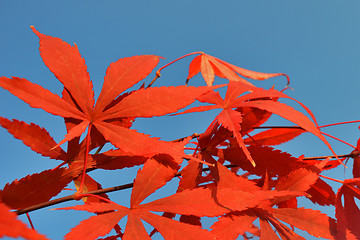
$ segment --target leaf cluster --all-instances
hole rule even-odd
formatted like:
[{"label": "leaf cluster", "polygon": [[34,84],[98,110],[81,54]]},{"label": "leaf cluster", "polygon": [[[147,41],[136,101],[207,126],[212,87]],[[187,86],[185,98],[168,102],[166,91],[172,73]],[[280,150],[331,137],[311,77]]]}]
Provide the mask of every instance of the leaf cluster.
[{"label": "leaf cluster", "polygon": [[[304,239],[293,228],[302,230],[313,236],[329,239],[360,239],[359,225],[360,212],[355,199],[360,199],[360,160],[358,153],[359,144],[351,155],[354,159],[353,178],[341,181],[342,185],[336,193],[330,185],[321,178],[324,171],[342,166],[343,159],[339,159],[321,131],[312,112],[305,106],[282,91],[257,87],[248,80],[263,80],[284,75],[289,83],[289,77],[282,73],[263,73],[244,69],[202,52],[187,55],[196,55],[190,64],[188,77],[185,86],[155,87],[143,85],[134,91],[134,86],[145,79],[158,65],[160,57],[152,55],[133,56],[119,59],[108,67],[100,95],[95,102],[93,87],[86,65],[76,45],[72,46],[60,39],[42,34],[32,27],[40,42],[40,54],[45,64],[63,85],[62,96],[57,95],[25,79],[16,77],[0,77],[0,86],[33,107],[63,118],[67,134],[57,143],[45,129],[35,124],[0,117],[0,125],[34,151],[45,157],[62,162],[56,168],[29,175],[5,185],[0,192],[0,236],[21,237],[28,239],[48,239],[43,235],[27,227],[17,219],[15,213],[22,214],[64,201],[51,200],[73,182],[78,189],[65,200],[81,200],[83,204],[58,209],[90,212],[95,214],[73,227],[64,239],[150,239],[155,234],[160,234],[166,239],[236,239],[241,235],[245,240],[256,236],[262,239]],[[204,132],[172,141],[164,141],[133,129],[131,124],[138,118],[150,118],[160,116],[186,114],[208,111],[213,109],[221,110]],[[141,165],[134,181],[128,207],[114,203],[108,193],[122,188],[102,189],[101,180],[90,177],[89,172],[99,169],[117,171]],[[273,148],[306,132],[312,134],[323,142],[337,159],[325,158],[321,160],[299,158]],[[175,194],[145,203],[145,199],[174,178],[180,178]],[[254,130],[264,126],[273,113],[293,123],[293,128],[272,128],[253,134]],[[336,212],[336,220],[315,209],[316,205],[333,206]],[[196,87],[188,86],[189,80],[200,72],[207,86]],[[300,197],[306,198],[314,204],[314,209],[306,209],[297,204]],[[280,101],[287,98],[301,106],[302,112]],[[203,228],[204,217],[216,219],[209,229]],[[227,79],[227,84],[215,85],[215,76]],[[152,233],[145,229],[143,220],[153,226]],[[102,151],[105,144],[112,146],[111,150]],[[119,225],[120,220],[128,217],[124,226]],[[159,76],[163,66],[158,70],[156,80]],[[200,106],[189,106],[196,101]],[[223,97],[219,90],[226,91]],[[67,142],[67,148],[61,147]]]}]

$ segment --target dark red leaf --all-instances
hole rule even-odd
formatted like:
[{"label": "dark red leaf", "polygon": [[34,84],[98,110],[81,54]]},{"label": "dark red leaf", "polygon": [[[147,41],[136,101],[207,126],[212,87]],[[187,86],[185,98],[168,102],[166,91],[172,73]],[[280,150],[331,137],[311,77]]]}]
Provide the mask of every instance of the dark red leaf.
[{"label": "dark red leaf", "polygon": [[59,168],[54,170],[46,170],[42,172],[27,176],[19,180],[16,180],[11,183],[6,184],[4,188],[0,192],[0,197],[1,201],[13,209],[19,209],[27,207],[41,203],[49,200],[53,197],[57,195],[60,191],[70,183],[73,177],[71,172],[63,168]]}]

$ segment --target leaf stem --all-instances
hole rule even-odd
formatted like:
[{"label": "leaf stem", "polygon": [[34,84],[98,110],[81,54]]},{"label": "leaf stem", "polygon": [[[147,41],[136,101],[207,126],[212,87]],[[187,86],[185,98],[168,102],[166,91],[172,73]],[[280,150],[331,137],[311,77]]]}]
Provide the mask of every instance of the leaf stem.
[{"label": "leaf stem", "polygon": [[30,217],[29,213],[26,213],[27,218],[32,229],[35,230],[34,226]]},{"label": "leaf stem", "polygon": [[156,75],[155,77],[146,88],[151,87],[156,80],[157,79],[160,77],[161,77],[161,70],[181,59],[191,55],[198,54],[203,54],[203,52],[199,51],[197,52],[193,52],[182,56],[172,61],[158,69],[157,73],[156,71]]},{"label": "leaf stem", "polygon": [[82,178],[81,183],[79,188],[78,193],[83,193],[85,179],[86,173],[86,169],[88,158],[89,153],[90,137],[91,125],[92,127],[91,123],[88,128],[88,130],[86,138],[86,148],[84,160],[84,165],[82,174]]},{"label": "leaf stem", "polygon": [[356,147],[349,143],[347,143],[347,142],[340,139],[336,137],[326,133],[322,132],[320,133],[322,134],[332,138],[345,144],[355,149],[356,149]]},{"label": "leaf stem", "polygon": [[343,181],[329,177],[321,175],[318,175],[321,177],[332,181],[344,184],[344,181]]}]

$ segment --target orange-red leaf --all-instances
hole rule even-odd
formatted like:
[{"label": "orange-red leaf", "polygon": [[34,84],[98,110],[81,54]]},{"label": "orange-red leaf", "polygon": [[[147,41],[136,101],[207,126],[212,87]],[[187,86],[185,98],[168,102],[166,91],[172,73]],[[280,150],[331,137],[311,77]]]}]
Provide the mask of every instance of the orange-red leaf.
[{"label": "orange-red leaf", "polygon": [[59,81],[63,83],[64,86],[69,92],[84,113],[85,112],[88,116],[94,105],[94,99],[93,86],[85,64],[85,60],[81,56],[75,43],[74,47],[58,38],[45,35],[37,31],[35,27],[31,26],[32,30],[40,38],[40,53],[45,64],[54,74]]},{"label": "orange-red leaf", "polygon": [[265,73],[257,72],[242,68],[231,64],[224,61],[220,59],[216,58],[219,62],[227,66],[234,71],[245,77],[257,80],[265,80],[269,78],[280,76],[286,76],[287,80],[287,85],[289,85],[289,78],[286,74],[282,73]]},{"label": "orange-red leaf", "polygon": [[170,156],[164,155],[160,155],[153,158],[151,158],[146,161],[142,169],[138,171],[137,177],[135,178],[132,192],[131,196],[130,205],[132,207],[136,207],[147,197],[154,192],[159,188],[163,186],[170,180],[173,178],[178,169],[178,166],[167,159]]},{"label": "orange-red leaf", "polygon": [[159,57],[152,55],[144,55],[140,56],[135,56],[127,58],[123,58],[113,63],[111,63],[106,72],[106,77],[105,75],[103,86],[95,107],[95,115],[100,114],[109,103],[124,91],[143,79],[155,68],[159,61]]},{"label": "orange-red leaf", "polygon": [[150,236],[149,235],[146,231],[143,224],[138,216],[133,214],[129,214],[128,217],[125,230],[124,235],[122,239],[125,240],[151,240]]},{"label": "orange-red leaf", "polygon": [[156,87],[138,90],[131,93],[114,106],[104,112],[101,119],[108,119],[126,117],[147,117],[160,116],[175,112],[182,108],[183,108],[195,101],[196,98],[212,89],[211,88],[205,87],[193,87],[180,86],[176,87]]},{"label": "orange-red leaf", "polygon": [[146,213],[141,213],[141,218],[156,228],[159,232],[165,239],[174,240],[181,240],[185,239],[190,240],[200,240],[198,239],[207,240],[213,240],[215,237],[208,230],[202,229],[198,226],[184,223],[180,222],[154,214],[149,212],[144,212]]},{"label": "orange-red leaf", "polygon": [[212,231],[210,231],[220,239],[226,240],[230,240],[237,239],[238,235],[242,235],[243,234],[251,228],[251,223],[258,217],[256,216],[252,216],[245,213],[243,214],[239,212],[235,212],[237,213],[227,215],[220,217],[218,221],[214,223],[211,227]]},{"label": "orange-red leaf", "polygon": [[40,234],[34,230],[33,229],[29,229],[24,223],[17,219],[17,217],[15,213],[11,212],[9,208],[7,206],[0,202],[0,238],[6,237],[17,238],[21,237],[25,239],[32,240],[43,240],[47,239],[46,237]]},{"label": "orange-red leaf", "polygon": [[335,203],[335,194],[331,186],[319,178],[310,188],[307,192],[311,196],[309,200],[320,205],[334,205]]},{"label": "orange-red leaf", "polygon": [[241,128],[242,116],[240,112],[235,111],[231,109],[224,109],[217,117],[217,119],[220,124],[229,130],[233,133],[238,143],[240,148],[242,149],[245,154],[247,158],[251,163],[254,167],[256,165],[244,143],[243,139],[240,133],[241,132]]},{"label": "orange-red leaf", "polygon": [[272,209],[273,216],[302,230],[306,231],[310,234],[316,237],[320,237],[328,239],[332,239],[336,231],[336,225],[335,220],[331,218],[317,210],[300,208],[295,209],[289,208],[284,208],[280,209]]},{"label": "orange-red leaf", "polygon": [[[83,186],[83,191],[84,193],[98,190],[102,189],[102,188],[101,184],[96,181],[87,174],[85,174]],[[103,200],[98,199],[100,198],[92,197],[85,197],[81,199],[85,202],[83,203],[98,202],[103,202]],[[74,183],[77,190],[79,191],[81,185],[82,179],[82,175],[80,175],[80,176],[75,179],[74,178]],[[109,198],[106,193],[98,195],[104,198],[109,199]]]},{"label": "orange-red leaf", "polygon": [[201,70],[201,73],[207,84],[207,86],[212,86],[213,82],[214,82],[215,74],[212,66],[206,54],[202,54],[201,57],[201,62],[200,66]]},{"label": "orange-red leaf", "polygon": [[92,204],[81,205],[82,207],[77,209],[73,207],[67,208],[62,208],[57,210],[71,210],[69,209],[80,210],[93,211],[100,212],[112,210],[118,210],[114,212],[106,213],[91,217],[83,221],[78,225],[72,229],[69,233],[65,235],[65,239],[71,240],[96,239],[101,236],[108,234],[114,227],[128,212],[126,208],[119,206],[114,206],[114,204],[109,204],[105,203],[101,204],[97,204],[91,203]]},{"label": "orange-red leaf", "polygon": [[198,186],[200,177],[202,172],[202,164],[194,160],[190,160],[189,162],[188,160],[188,165],[184,167],[181,172],[181,178],[179,183],[178,192],[180,192],[186,189],[192,189]]},{"label": "orange-red leaf", "polygon": [[280,239],[276,233],[272,228],[268,221],[261,219],[260,218],[260,222],[261,236],[260,236],[262,240],[275,240]]},{"label": "orange-red leaf", "polygon": [[30,105],[31,107],[36,108],[41,108],[46,111],[52,114],[64,117],[70,117],[82,119],[85,117],[83,113],[67,102],[62,99],[57,95],[44,88],[25,79],[14,77],[12,79],[4,77],[0,77],[0,86]]},{"label": "orange-red leaf", "polygon": [[305,132],[303,129],[295,128],[274,128],[259,133],[251,137],[244,140],[245,144],[257,144],[271,146],[278,145],[291,140]]},{"label": "orange-red leaf", "polygon": [[199,73],[200,71],[201,65],[201,61],[202,55],[199,55],[195,57],[191,62],[189,66],[189,71],[186,83],[188,83],[189,79],[193,77]]},{"label": "orange-red leaf", "polygon": [[336,154],[331,146],[313,122],[302,113],[287,105],[279,102],[259,100],[260,101],[250,101],[241,103],[241,106],[253,107],[268,111],[278,115],[296,124],[301,127],[305,130],[313,134],[318,137],[321,141],[325,143],[330,150],[331,150],[335,156]]},{"label": "orange-red leaf", "polygon": [[231,81],[238,81],[249,85],[253,85],[236,74],[239,74],[245,77],[257,80],[264,80],[269,78],[283,75],[287,77],[288,85],[289,83],[289,78],[286,74],[282,73],[265,73],[257,72],[249,70],[233,65],[222,60],[204,53],[200,55],[195,57],[190,64],[189,69],[189,73],[187,79],[187,81],[201,71],[201,73],[207,85],[210,86],[213,84],[215,75],[222,78],[226,78]]},{"label": "orange-red leaf", "polygon": [[0,125],[5,128],[16,138],[22,141],[25,145],[29,146],[32,150],[44,156],[49,157],[53,159],[58,159],[65,160],[67,154],[59,147],[53,149],[57,144],[45,129],[40,127],[37,125],[32,123],[30,124],[14,119],[12,121],[5,118],[0,117]]},{"label": "orange-red leaf", "polygon": [[320,169],[313,167],[315,168],[301,168],[297,169],[280,179],[276,186],[276,189],[279,190],[302,191],[304,192],[306,191],[316,182],[319,176]]},{"label": "orange-red leaf", "polygon": [[196,188],[182,191],[165,198],[159,199],[152,202],[140,205],[139,208],[149,210],[147,211],[169,212],[179,214],[200,216],[201,217],[205,216],[212,217],[221,215],[225,213],[229,212],[229,210],[218,204],[214,197],[214,193],[217,191],[213,188]]},{"label": "orange-red leaf", "polygon": [[135,130],[130,129],[118,126],[106,122],[94,123],[94,126],[103,134],[105,138],[112,143],[117,147],[126,152],[136,155],[151,156],[161,153],[173,155],[183,155],[183,145],[180,143],[174,143],[162,141],[152,138],[145,134],[139,133]]},{"label": "orange-red leaf", "polygon": [[16,180],[11,183],[6,184],[4,188],[0,192],[0,198],[2,202],[6,204],[13,209],[18,209],[27,207],[41,203],[49,200],[53,197],[57,195],[67,184],[71,182],[72,178],[71,172],[67,172],[67,170],[63,168],[59,168],[54,170],[46,170],[42,172],[27,176],[19,180]]},{"label": "orange-red leaf", "polygon": [[228,161],[239,166],[244,170],[256,175],[263,176],[267,172],[271,177],[275,175],[284,176],[298,167],[303,166],[301,162],[296,158],[285,152],[282,152],[273,148],[259,145],[252,145],[248,147],[249,151],[256,164],[256,168],[252,166],[249,161],[245,160],[245,155],[239,147],[232,147],[225,149],[217,149],[209,150],[212,154]]}]

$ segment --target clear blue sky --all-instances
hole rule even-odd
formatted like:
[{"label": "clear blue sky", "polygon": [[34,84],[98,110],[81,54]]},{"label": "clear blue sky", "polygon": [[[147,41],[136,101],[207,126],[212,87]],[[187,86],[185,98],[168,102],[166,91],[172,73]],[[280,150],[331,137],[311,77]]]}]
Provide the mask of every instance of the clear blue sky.
[{"label": "clear blue sky", "polygon": [[[221,1],[198,0],[168,1],[163,0],[121,1],[117,0],[99,1],[18,1],[0,1],[0,76],[16,76],[25,78],[59,94],[63,88],[43,63],[38,51],[39,43],[29,26],[33,25],[42,33],[58,37],[70,43],[76,43],[85,60],[97,94],[99,93],[107,66],[119,58],[135,55],[152,54],[163,56],[159,66],[187,53],[195,51],[202,51],[239,66],[257,71],[287,73],[291,79],[291,86],[294,90],[286,93],[302,102],[313,111],[320,125],[344,121],[360,119],[360,114],[358,110],[360,55],[359,0],[336,0],[299,1],[277,0],[247,1],[243,0]],[[6,130],[0,129],[0,149],[1,153],[0,188],[14,179],[55,167],[58,162],[40,156],[9,135]],[[173,117],[137,120],[134,127],[140,131],[168,140],[203,131],[215,116],[208,114],[195,114],[191,117]],[[35,123],[46,128],[57,141],[61,140],[65,132],[62,120],[38,109],[33,109],[4,90],[0,88],[0,116]],[[73,212],[44,210],[31,213],[36,229],[53,239],[58,239],[90,213],[73,217]],[[305,135],[279,148],[296,156],[303,154],[307,156],[325,155],[331,153],[312,135]],[[155,85],[178,85],[185,82],[190,58],[177,63],[163,72],[163,76]],[[125,170],[124,173],[100,171],[91,175],[106,187],[132,182],[134,171]],[[328,128],[327,132],[355,145],[360,133],[357,124]],[[259,86],[269,87],[274,84],[281,89],[286,81],[280,77],[266,82],[254,82]],[[111,194],[111,198],[126,205],[130,190]],[[352,148],[329,139],[337,153],[344,154],[351,152]],[[329,175],[341,179],[349,176],[349,170],[340,169]],[[271,124],[289,124],[278,118],[273,118]],[[199,76],[190,83],[203,85],[203,80]]]}]

